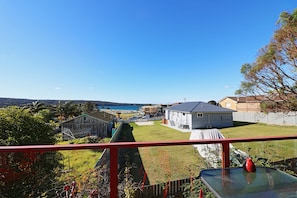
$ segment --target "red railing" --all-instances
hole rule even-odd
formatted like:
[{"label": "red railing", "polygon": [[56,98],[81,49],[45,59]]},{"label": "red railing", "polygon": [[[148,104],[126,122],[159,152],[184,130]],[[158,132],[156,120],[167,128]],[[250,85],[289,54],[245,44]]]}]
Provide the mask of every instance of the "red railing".
[{"label": "red railing", "polygon": [[225,168],[230,166],[230,160],[229,151],[230,149],[229,144],[232,143],[246,142],[267,141],[282,140],[297,139],[297,135],[293,136],[280,136],[266,137],[244,138],[215,139],[207,140],[191,140],[169,141],[143,142],[121,142],[113,143],[91,144],[80,144],[72,145],[74,144],[66,145],[41,145],[19,146],[0,146],[0,153],[7,152],[27,152],[31,151],[40,152],[66,150],[96,149],[110,149],[110,197],[117,197],[118,193],[118,188],[117,190],[118,182],[118,149],[123,148],[151,147],[160,146],[174,146],[183,145],[206,144],[222,144],[222,167]]}]

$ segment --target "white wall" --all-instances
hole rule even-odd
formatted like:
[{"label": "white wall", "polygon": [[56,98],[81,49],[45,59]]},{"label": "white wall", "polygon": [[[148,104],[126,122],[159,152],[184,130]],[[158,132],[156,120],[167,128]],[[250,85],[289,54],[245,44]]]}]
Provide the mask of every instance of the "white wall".
[{"label": "white wall", "polygon": [[293,125],[297,126],[297,112],[292,112],[284,113],[280,112],[276,113],[271,113],[251,112],[233,112],[233,120],[236,121],[247,122],[258,123],[262,123],[280,125],[286,125],[288,126]]},{"label": "white wall", "polygon": [[204,112],[203,117],[197,117],[197,113],[187,113],[172,111],[166,111],[165,114],[165,119],[167,119],[169,125],[174,127],[181,128],[188,126],[190,130],[192,129],[211,128],[213,127],[220,128],[233,126],[233,122],[232,113],[222,113],[224,114],[218,113],[205,113]]}]

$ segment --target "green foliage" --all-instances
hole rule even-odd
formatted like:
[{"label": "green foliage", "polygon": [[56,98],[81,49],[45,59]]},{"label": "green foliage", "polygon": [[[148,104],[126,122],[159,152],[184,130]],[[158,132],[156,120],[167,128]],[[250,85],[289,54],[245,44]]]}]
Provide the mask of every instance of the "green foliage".
[{"label": "green foliage", "polygon": [[97,109],[96,103],[92,102],[86,102],[83,106],[83,112],[88,113],[95,111],[93,110],[96,109]]},{"label": "green foliage", "polygon": [[183,185],[184,190],[183,191],[182,196],[183,194],[183,197],[191,198],[195,198],[199,197],[199,194],[202,189],[203,195],[203,196],[209,198],[213,198],[215,197],[213,193],[204,185],[200,178],[201,177],[194,177],[194,176],[198,170],[199,171],[204,167],[192,167],[190,166],[188,170],[189,170],[189,174],[191,177],[190,183],[187,183]]},{"label": "green foliage", "polygon": [[82,112],[82,105],[80,104],[74,104],[73,101],[65,101],[67,102],[57,101],[59,102],[55,105],[51,106],[51,108],[50,108],[54,115],[54,117],[58,120],[56,121],[62,122],[62,121],[70,119],[81,114]]},{"label": "green foliage", "polygon": [[[66,192],[69,196],[72,193],[76,195],[75,197],[110,197],[110,181],[109,170],[108,166],[105,165],[100,167],[90,168],[84,172],[80,178],[69,177],[62,183],[56,183],[60,186],[56,186],[58,196],[66,196]],[[127,165],[119,174],[118,197],[129,198],[133,198],[137,189],[138,189],[138,184],[133,181],[133,176],[130,171],[132,167]],[[64,186],[70,186],[66,191]],[[72,187],[75,182],[75,188],[71,189],[71,185]]]},{"label": "green foliage", "polygon": [[183,197],[191,198],[195,198],[199,197],[199,194],[202,189],[203,195],[203,197],[208,198],[215,198],[215,195],[211,192],[210,191],[202,182],[200,178],[195,178],[189,183],[184,185]]},{"label": "green foliage", "polygon": [[241,74],[245,75],[249,73],[252,68],[252,65],[248,63],[247,63],[243,65],[242,64],[241,71],[240,69]]},{"label": "green foliage", "polygon": [[[36,197],[40,195],[50,187],[50,183],[54,180],[55,176],[54,169],[59,166],[59,161],[60,155],[54,152],[42,153],[44,152],[25,152],[21,153],[12,153],[2,154],[1,158],[5,161],[1,165],[2,169],[0,179],[1,186],[0,191],[1,197]],[[33,116],[28,110],[15,107],[8,107],[0,110],[0,139],[1,145],[24,145],[47,144],[55,144],[55,139],[52,133],[52,126],[44,122],[41,118]]]},{"label": "green foliage", "polygon": [[41,119],[37,117],[32,116],[27,110],[23,110],[17,107],[8,107],[0,110],[0,140],[2,145],[23,145],[46,144],[55,144],[55,139],[52,133],[52,126],[46,123]]},{"label": "green foliage", "polygon": [[49,109],[43,109],[34,114],[34,116],[38,118],[43,120],[44,122],[49,123],[52,121],[53,116],[53,112]]},{"label": "green foliage", "polygon": [[27,109],[33,114],[37,113],[42,110],[45,109],[45,104],[42,103],[38,101],[36,101],[32,102],[32,103],[25,106],[24,105],[24,109]]},{"label": "green foliage", "polygon": [[88,143],[88,139],[86,136],[85,138],[81,138],[75,139],[69,141],[69,144],[84,144]]},{"label": "green foliage", "polygon": [[88,137],[73,139],[68,141],[69,144],[84,144],[99,143],[108,143],[110,140],[110,138],[105,138],[101,139],[100,137],[94,136],[86,136]]},{"label": "green foliage", "polygon": [[133,180],[133,176],[131,173],[131,171],[132,167],[128,165],[125,167],[124,167],[123,171],[120,172],[119,177],[121,181],[118,188],[119,190],[119,196],[122,197],[129,198],[133,198],[135,195],[135,193],[138,188],[138,184]]}]

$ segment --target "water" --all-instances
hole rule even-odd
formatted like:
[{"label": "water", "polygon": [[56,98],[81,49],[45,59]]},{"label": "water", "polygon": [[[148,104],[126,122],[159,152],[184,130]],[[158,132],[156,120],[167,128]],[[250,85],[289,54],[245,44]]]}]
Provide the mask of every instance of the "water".
[{"label": "water", "polygon": [[135,111],[138,111],[141,107],[143,105],[108,105],[104,106],[98,106],[99,111],[101,109],[119,110]]}]

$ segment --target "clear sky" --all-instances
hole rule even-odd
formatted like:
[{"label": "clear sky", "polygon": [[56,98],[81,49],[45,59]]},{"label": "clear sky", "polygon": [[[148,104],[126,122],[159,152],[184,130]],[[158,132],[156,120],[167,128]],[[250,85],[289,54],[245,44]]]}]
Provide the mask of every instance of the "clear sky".
[{"label": "clear sky", "polygon": [[277,27],[276,22],[282,11],[292,12],[297,6],[297,0],[0,0],[0,97],[36,99],[91,100],[99,100],[115,102],[140,103],[161,103],[165,104],[181,101],[199,101],[220,100],[227,96],[234,96],[234,92],[239,88],[242,78],[240,70],[242,64],[254,61],[260,48],[269,43],[274,31]]}]

